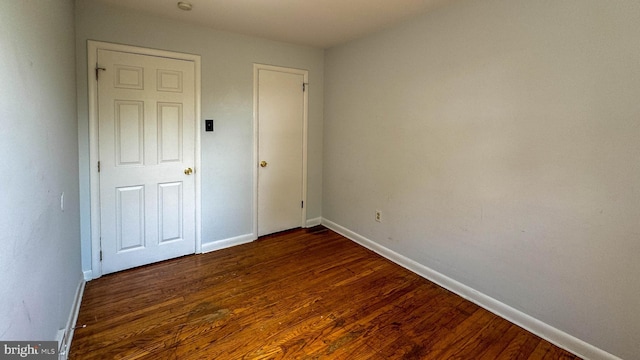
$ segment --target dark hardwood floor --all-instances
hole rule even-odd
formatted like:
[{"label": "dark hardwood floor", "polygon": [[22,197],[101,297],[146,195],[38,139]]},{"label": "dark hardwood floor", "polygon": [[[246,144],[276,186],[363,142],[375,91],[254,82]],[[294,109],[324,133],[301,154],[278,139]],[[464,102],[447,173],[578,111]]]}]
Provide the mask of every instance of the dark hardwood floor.
[{"label": "dark hardwood floor", "polygon": [[311,231],[300,229],[261,238],[256,242],[206,254],[189,256],[105,276],[87,283],[77,325],[87,325],[75,331],[69,359],[579,359],[573,355],[379,256],[333,232],[322,228]]}]

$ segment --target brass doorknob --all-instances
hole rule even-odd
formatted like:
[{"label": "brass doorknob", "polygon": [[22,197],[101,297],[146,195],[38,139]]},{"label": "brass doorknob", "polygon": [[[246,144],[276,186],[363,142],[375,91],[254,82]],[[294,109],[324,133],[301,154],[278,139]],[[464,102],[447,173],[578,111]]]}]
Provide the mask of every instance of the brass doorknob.
[{"label": "brass doorknob", "polygon": [[260,164],[261,167],[265,167],[269,164],[265,161],[261,161]]},{"label": "brass doorknob", "polygon": [[193,173],[193,169],[192,168],[188,168],[184,170],[184,174],[189,175],[191,175]]}]

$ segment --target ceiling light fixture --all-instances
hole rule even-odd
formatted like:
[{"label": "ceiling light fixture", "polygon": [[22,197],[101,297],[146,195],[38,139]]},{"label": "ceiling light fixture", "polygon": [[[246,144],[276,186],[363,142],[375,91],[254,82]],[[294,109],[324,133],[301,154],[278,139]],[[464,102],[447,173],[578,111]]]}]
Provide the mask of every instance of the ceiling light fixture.
[{"label": "ceiling light fixture", "polygon": [[186,11],[188,11],[192,10],[192,4],[185,2],[178,2],[177,5],[179,9]]}]

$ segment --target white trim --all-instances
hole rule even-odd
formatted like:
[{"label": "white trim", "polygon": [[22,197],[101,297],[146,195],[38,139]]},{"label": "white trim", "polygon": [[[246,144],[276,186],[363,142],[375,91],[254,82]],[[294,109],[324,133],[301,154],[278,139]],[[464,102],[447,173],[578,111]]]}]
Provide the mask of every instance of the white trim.
[{"label": "white trim", "polygon": [[98,122],[97,81],[95,78],[95,67],[97,63],[97,49],[100,44],[88,41],[87,45],[88,83],[89,129],[89,142],[90,152],[89,156],[90,194],[90,212],[91,234],[91,274],[94,279],[100,277],[102,272],[99,252],[100,246],[100,215],[99,192],[99,177],[96,166],[99,158],[98,137]]},{"label": "white trim", "polygon": [[201,211],[202,207],[201,198],[201,189],[202,183],[201,168],[201,137],[202,131],[201,100],[201,57],[198,55],[191,55],[194,62],[195,79],[195,105],[194,120],[195,141],[194,148],[195,156],[194,160],[195,192],[195,253],[202,253],[202,224]]},{"label": "white trim", "polygon": [[454,293],[509,321],[552,343],[585,359],[622,360],[609,353],[516,309],[451,278],[404,256],[346,228],[323,217],[321,224],[334,231],[401,266]]},{"label": "white trim", "polygon": [[235,237],[217,241],[202,244],[202,253],[206,253],[227,248],[247,243],[254,241],[256,238],[254,234],[246,234],[239,236]]},{"label": "white trim", "polygon": [[93,279],[92,270],[85,270],[87,271],[83,271],[83,277],[85,281],[89,281]]},{"label": "white trim", "polygon": [[321,217],[316,217],[318,218],[308,219],[306,221],[306,227],[309,228],[314,226],[321,225],[322,219]]},{"label": "white trim", "polygon": [[259,139],[258,118],[258,70],[255,63],[253,69],[253,120],[252,124],[253,128],[253,160],[252,164],[253,172],[253,188],[252,211],[252,221],[253,235],[256,239],[258,235],[258,160]]},{"label": "white trim", "polygon": [[302,208],[301,221],[302,226],[306,225],[308,204],[307,199],[308,184],[307,182],[308,164],[307,160],[308,156],[308,113],[309,89],[308,70],[294,70],[303,75],[303,86],[304,90],[303,95],[303,141],[302,148],[303,154],[303,166],[302,173],[303,171],[302,198],[303,204]]},{"label": "white trim", "polygon": [[76,325],[86,282],[81,279],[77,287],[75,297],[64,331],[66,335],[63,339],[62,344],[59,344],[60,355],[60,359],[66,360],[68,357]]},{"label": "white trim", "polygon": [[254,131],[253,140],[254,145],[253,166],[253,181],[254,185],[253,200],[253,232],[257,238],[258,232],[258,164],[259,140],[258,117],[258,80],[259,70],[269,70],[289,73],[303,75],[303,79],[306,89],[303,93],[303,142],[302,187],[302,199],[304,206],[302,207],[300,224],[301,228],[306,226],[307,206],[308,208],[307,197],[307,178],[308,134],[308,70],[299,69],[254,63],[253,104],[253,127]]},{"label": "white trim", "polygon": [[[201,230],[201,175],[199,170],[201,165],[201,57],[197,55],[111,43],[88,40],[87,44],[88,84],[89,126],[90,166],[90,193],[91,213],[90,211],[92,256],[90,275],[94,278],[99,278],[102,274],[100,258],[100,215],[99,192],[99,176],[97,170],[97,162],[99,161],[98,132],[97,80],[95,76],[95,67],[97,63],[97,54],[100,49],[169,58],[190,61],[194,62],[195,80],[194,118],[195,126],[195,150],[195,173],[195,253],[202,253]],[[83,276],[87,276],[86,270]]]}]

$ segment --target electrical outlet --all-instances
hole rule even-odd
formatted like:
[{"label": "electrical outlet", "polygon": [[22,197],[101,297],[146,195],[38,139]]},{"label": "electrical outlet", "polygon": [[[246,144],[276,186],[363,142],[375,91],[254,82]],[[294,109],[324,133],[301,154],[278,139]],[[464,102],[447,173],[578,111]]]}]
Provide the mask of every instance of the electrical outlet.
[{"label": "electrical outlet", "polygon": [[381,222],[382,220],[382,215],[380,210],[376,210],[375,213],[375,221],[377,222]]}]

